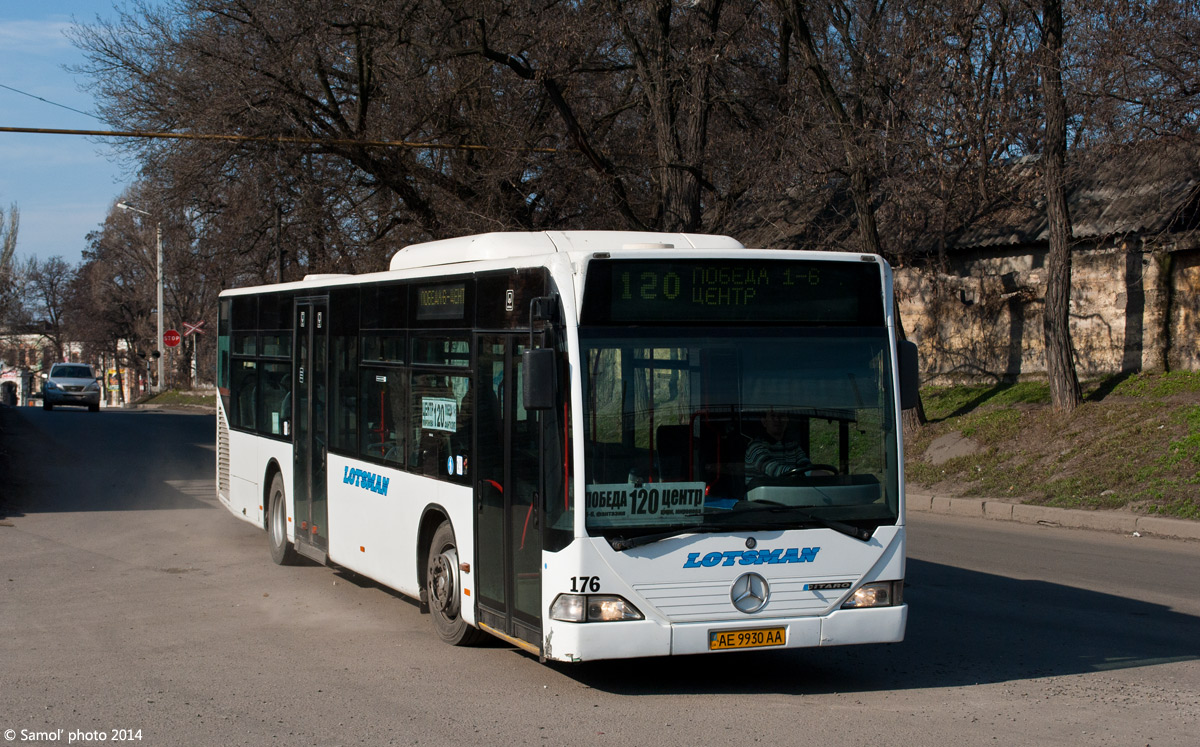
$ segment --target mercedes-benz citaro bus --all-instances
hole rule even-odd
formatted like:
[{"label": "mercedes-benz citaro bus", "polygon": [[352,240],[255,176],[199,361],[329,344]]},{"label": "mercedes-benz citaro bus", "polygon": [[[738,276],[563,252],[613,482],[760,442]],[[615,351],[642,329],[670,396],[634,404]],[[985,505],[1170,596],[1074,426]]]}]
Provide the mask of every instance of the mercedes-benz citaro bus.
[{"label": "mercedes-benz citaro bus", "polygon": [[[476,235],[409,246],[395,254],[388,271],[364,275],[310,276],[302,281],[225,291],[219,300],[218,498],[234,515],[266,530],[272,559],[281,565],[304,557],[351,570],[418,600],[443,641],[463,646],[494,635],[545,660],[566,661],[900,641],[906,626],[904,490],[900,411],[916,392],[916,347],[897,341],[890,266],[878,256],[862,254],[747,249],[729,237],[685,234],[554,231]],[[757,461],[765,455],[792,461],[769,469]]]}]

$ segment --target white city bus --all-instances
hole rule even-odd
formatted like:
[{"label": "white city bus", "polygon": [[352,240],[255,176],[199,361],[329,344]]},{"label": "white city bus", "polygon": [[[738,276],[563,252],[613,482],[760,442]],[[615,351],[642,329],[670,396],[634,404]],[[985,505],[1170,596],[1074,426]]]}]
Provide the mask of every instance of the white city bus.
[{"label": "white city bus", "polygon": [[[352,570],[420,601],[442,640],[467,645],[490,633],[546,660],[577,661],[757,648],[785,648],[900,641],[906,625],[904,495],[900,408],[915,392],[916,348],[896,340],[890,267],[876,255],[749,250],[726,236],[614,232],[491,233],[411,246],[395,254],[389,271],[357,276],[308,276],[304,281],[226,291],[219,300],[218,497],[235,515],[266,530],[274,562],[291,563],[300,556]],[[808,459],[773,478],[757,474],[745,464],[767,413],[786,419],[787,438]]]}]

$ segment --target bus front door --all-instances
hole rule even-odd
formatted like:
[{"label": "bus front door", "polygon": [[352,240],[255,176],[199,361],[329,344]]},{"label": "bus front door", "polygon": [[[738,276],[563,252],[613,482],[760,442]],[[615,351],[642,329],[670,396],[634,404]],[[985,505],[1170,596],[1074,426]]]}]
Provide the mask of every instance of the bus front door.
[{"label": "bus front door", "polygon": [[539,488],[541,450],[538,415],[521,407],[522,375],[521,356],[528,339],[528,333],[479,335],[477,364],[476,495],[477,522],[476,541],[478,621],[493,631],[522,642],[540,652],[541,640],[541,524]]},{"label": "bus front door", "polygon": [[294,394],[293,471],[295,548],[298,552],[319,562],[324,562],[328,548],[326,466],[327,433],[326,402],[328,306],[324,299],[297,301],[295,308],[295,358],[293,390]]}]

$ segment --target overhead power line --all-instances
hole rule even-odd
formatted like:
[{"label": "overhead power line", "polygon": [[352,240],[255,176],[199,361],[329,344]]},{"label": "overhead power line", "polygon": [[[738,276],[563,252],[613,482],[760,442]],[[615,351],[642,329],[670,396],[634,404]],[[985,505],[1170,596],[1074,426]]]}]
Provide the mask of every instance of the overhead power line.
[{"label": "overhead power line", "polygon": [[99,120],[101,119],[97,115],[64,105],[4,84],[0,84],[0,88],[8,90],[43,102],[55,106]]},{"label": "overhead power line", "polygon": [[451,144],[389,140],[364,140],[286,136],[266,136],[222,134],[93,130],[0,127],[0,132],[105,137],[241,142],[248,142],[355,147],[379,147],[436,150],[505,151],[552,154],[562,152],[562,149],[530,147],[501,148],[493,146],[469,144]]}]

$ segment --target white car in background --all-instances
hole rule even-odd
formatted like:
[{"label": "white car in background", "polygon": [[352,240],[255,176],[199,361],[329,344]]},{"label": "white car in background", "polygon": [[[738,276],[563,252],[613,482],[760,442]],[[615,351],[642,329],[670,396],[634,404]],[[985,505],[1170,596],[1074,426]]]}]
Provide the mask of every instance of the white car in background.
[{"label": "white car in background", "polygon": [[57,363],[52,366],[43,388],[43,409],[51,411],[55,405],[85,406],[94,413],[99,410],[101,387],[90,365],[74,363]]}]

